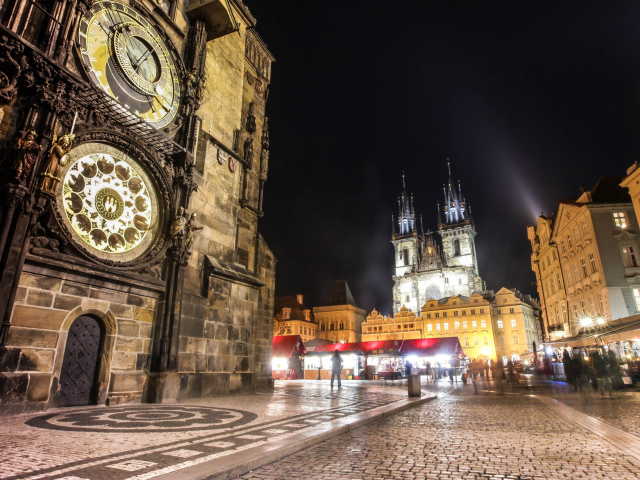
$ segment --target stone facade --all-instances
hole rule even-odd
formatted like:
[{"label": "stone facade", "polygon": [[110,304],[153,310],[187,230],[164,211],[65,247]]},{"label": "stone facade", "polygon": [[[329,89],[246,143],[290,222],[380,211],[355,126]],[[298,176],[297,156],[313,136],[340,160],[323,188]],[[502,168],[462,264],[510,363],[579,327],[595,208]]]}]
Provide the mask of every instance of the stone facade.
[{"label": "stone facade", "polygon": [[328,299],[323,306],[313,308],[314,317],[319,329],[317,338],[330,341],[334,343],[351,343],[361,341],[362,328],[362,324],[365,318],[366,311],[357,306],[346,281],[340,280],[333,283]]},{"label": "stone facade", "polygon": [[[32,174],[21,184],[9,180],[2,190],[8,206],[2,211],[3,232],[0,242],[0,317],[4,318],[0,335],[0,409],[16,411],[74,404],[117,404],[127,402],[171,402],[188,398],[244,392],[272,386],[271,367],[276,259],[258,231],[269,160],[268,120],[265,115],[273,57],[255,29],[255,20],[241,0],[227,2],[167,3],[161,13],[156,3],[130,1],[118,2],[145,20],[166,44],[176,68],[179,104],[175,119],[162,130],[139,125],[130,113],[113,110],[102,92],[86,95],[93,88],[77,75],[88,67],[53,45],[44,49],[47,59],[32,51],[25,31],[37,35],[37,18],[21,19],[34,27],[15,33],[13,20],[0,27],[12,40],[1,45],[4,56],[24,52],[23,66],[40,65],[41,74],[33,85],[30,70],[2,72],[16,78],[16,86],[0,91],[3,114],[0,130],[3,156],[12,155],[14,138],[25,130],[35,129],[40,153]],[[73,122],[76,133],[69,164],[73,163],[84,144],[90,141],[118,146],[148,178],[158,198],[157,221],[147,234],[149,247],[140,255],[117,256],[98,255],[61,224],[62,200],[61,188],[46,194],[38,185],[45,154],[50,151],[52,136],[68,133]],[[85,317],[100,325],[93,346],[79,338],[78,364],[95,357],[96,367],[83,381],[91,387],[84,402],[66,398],[65,356],[77,347],[72,327]],[[93,3],[81,0],[74,9],[54,12],[62,23],[71,25]],[[52,90],[55,77],[57,100],[37,92]],[[2,8],[10,8],[23,0],[10,0]],[[13,161],[3,161],[3,168],[13,168]]]},{"label": "stone facade", "polygon": [[[640,312],[640,263],[638,259],[639,245],[637,240],[638,222],[630,196],[620,185],[623,177],[603,177],[591,191],[585,191],[575,200],[564,200],[559,203],[557,211],[550,217],[540,217],[537,228],[529,227],[529,236],[532,246],[532,266],[536,274],[538,290],[545,308],[545,325],[548,340],[573,336],[585,329],[590,329]],[[551,229],[543,227],[542,224],[551,224]],[[542,271],[542,264],[549,272]],[[552,244],[554,248],[548,248],[546,244]]]}]

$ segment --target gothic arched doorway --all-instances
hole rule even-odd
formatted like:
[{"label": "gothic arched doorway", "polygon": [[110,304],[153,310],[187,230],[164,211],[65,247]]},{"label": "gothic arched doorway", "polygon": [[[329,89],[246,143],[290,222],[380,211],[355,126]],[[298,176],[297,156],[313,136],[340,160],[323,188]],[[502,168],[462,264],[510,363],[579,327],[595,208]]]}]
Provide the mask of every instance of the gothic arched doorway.
[{"label": "gothic arched doorway", "polygon": [[98,368],[100,351],[103,338],[103,328],[99,321],[92,316],[84,315],[77,318],[72,324],[68,332],[60,378],[59,406],[72,406],[89,405],[95,403],[95,391],[96,375]]}]

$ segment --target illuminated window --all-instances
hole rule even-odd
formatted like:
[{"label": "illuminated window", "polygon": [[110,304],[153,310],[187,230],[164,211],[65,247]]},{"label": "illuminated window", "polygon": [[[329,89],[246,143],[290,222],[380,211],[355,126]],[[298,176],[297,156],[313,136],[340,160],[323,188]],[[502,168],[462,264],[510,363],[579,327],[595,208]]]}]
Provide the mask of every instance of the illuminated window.
[{"label": "illuminated window", "polygon": [[473,329],[477,328],[477,322],[478,321],[474,320],[472,322],[472,328],[475,328]]},{"label": "illuminated window", "polygon": [[591,273],[595,273],[597,270],[597,268],[594,254],[593,253],[589,253],[588,255],[591,271]]},{"label": "illuminated window", "polygon": [[474,338],[474,345],[477,346],[479,345],[479,339],[476,335]]},{"label": "illuminated window", "polygon": [[432,330],[432,324],[428,324],[427,327],[428,332],[431,332]]},{"label": "illuminated window", "polygon": [[438,324],[436,324],[436,331],[440,331],[441,330],[441,326],[438,322]]},{"label": "illuminated window", "polygon": [[501,320],[497,320],[497,325],[499,329],[502,329],[503,327],[503,321]]},{"label": "illuminated window", "polygon": [[448,331],[449,329],[449,325],[448,323],[444,323],[443,325],[444,331]]},{"label": "illuminated window", "polygon": [[514,318],[512,318],[511,321],[511,327],[516,327],[517,325],[516,319]]},{"label": "illuminated window", "polygon": [[486,320],[487,319],[481,319],[481,326],[482,328],[486,328],[487,327]]},{"label": "illuminated window", "polygon": [[619,227],[620,228],[625,228],[627,227],[627,223],[626,216],[624,212],[614,212],[613,215],[614,222],[615,226]]},{"label": "illuminated window", "polygon": [[463,329],[468,329],[468,323],[467,321],[463,321]]},{"label": "illuminated window", "polygon": [[467,347],[471,346],[470,345],[470,339],[469,337],[465,337],[464,340],[464,345]]},{"label": "illuminated window", "polygon": [[[640,311],[640,289],[633,289],[634,300],[635,300],[636,305],[636,309]],[[601,306],[602,304],[602,295],[598,293],[598,299]]]},{"label": "illuminated window", "polygon": [[282,312],[283,316],[283,320],[284,318],[285,320],[290,318],[290,314],[291,310],[290,308],[283,308]]},{"label": "illuminated window", "polygon": [[623,247],[623,250],[625,267],[637,267],[638,265],[636,255],[633,247]]},{"label": "illuminated window", "polygon": [[455,322],[454,325],[455,330],[459,330],[460,328],[460,322]]},{"label": "illuminated window", "polygon": [[488,339],[488,337],[487,336],[483,336],[483,343],[484,345],[488,345],[489,344]]},{"label": "illuminated window", "polygon": [[586,261],[584,258],[581,258],[580,261],[582,272],[584,278],[588,277],[589,274],[588,273]]},{"label": "illuminated window", "polygon": [[588,232],[587,225],[585,220],[582,220],[581,223],[582,228],[582,232],[583,236],[588,234]]},{"label": "illuminated window", "polygon": [[519,343],[519,338],[517,334],[514,334],[512,337],[513,341],[513,345],[518,345]]}]

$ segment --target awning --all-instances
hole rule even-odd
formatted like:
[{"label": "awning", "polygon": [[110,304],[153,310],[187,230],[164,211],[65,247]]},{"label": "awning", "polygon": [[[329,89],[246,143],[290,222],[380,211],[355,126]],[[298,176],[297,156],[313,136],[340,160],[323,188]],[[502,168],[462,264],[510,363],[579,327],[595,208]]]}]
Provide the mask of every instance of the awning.
[{"label": "awning", "polygon": [[273,358],[289,358],[294,353],[303,354],[307,351],[299,335],[288,335],[284,336],[273,336]]},{"label": "awning", "polygon": [[445,355],[464,354],[458,338],[456,337],[446,337],[444,338],[414,339],[410,340],[395,340],[360,342],[325,345],[321,345],[317,346],[314,352],[317,353],[323,352],[330,354],[337,350],[342,353],[362,351],[365,355],[372,354],[397,355],[402,356],[409,355],[421,357],[429,357],[439,355]]}]

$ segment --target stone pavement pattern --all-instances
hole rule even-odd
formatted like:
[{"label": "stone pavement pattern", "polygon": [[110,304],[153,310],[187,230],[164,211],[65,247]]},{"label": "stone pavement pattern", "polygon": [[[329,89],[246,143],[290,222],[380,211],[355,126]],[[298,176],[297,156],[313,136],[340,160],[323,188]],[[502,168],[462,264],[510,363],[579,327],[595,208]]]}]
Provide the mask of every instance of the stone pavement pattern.
[{"label": "stone pavement pattern", "polygon": [[592,431],[568,419],[540,401],[515,389],[502,396],[486,392],[474,397],[471,386],[455,388],[439,399],[314,446],[242,476],[241,479],[267,479],[272,480],[300,478],[303,471],[305,480],[327,479],[338,480],[427,479],[567,479],[640,479],[640,459],[623,453]]},{"label": "stone pavement pattern", "polygon": [[0,479],[116,480],[152,478],[169,469],[177,470],[186,462],[197,462],[221,456],[293,434],[302,430],[406,399],[406,389],[363,383],[345,383],[344,388],[331,390],[326,382],[278,382],[275,391],[260,394],[204,399],[177,405],[130,405],[114,407],[91,407],[56,409],[37,414],[0,417],[0,447],[3,457],[0,467]]}]

